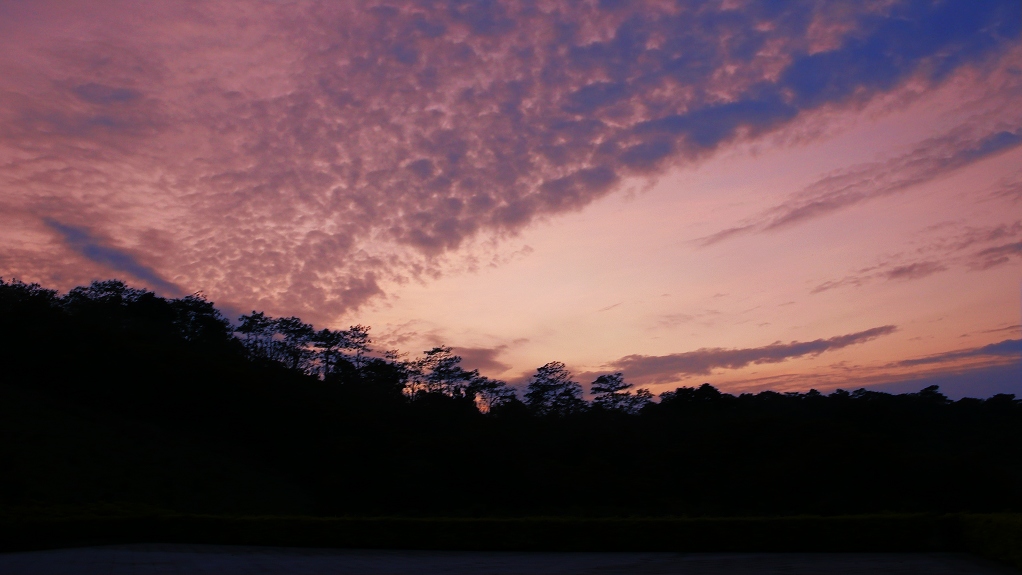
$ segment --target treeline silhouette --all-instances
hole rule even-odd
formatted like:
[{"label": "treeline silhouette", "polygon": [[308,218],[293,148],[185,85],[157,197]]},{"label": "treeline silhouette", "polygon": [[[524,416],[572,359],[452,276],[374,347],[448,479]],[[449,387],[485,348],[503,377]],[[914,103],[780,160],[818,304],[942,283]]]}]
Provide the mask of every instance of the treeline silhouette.
[{"label": "treeline silhouette", "polygon": [[1022,511],[1022,402],[1009,395],[951,401],[933,387],[897,396],[876,391],[728,394],[707,385],[679,388],[654,398],[648,390],[633,391],[620,373],[601,376],[590,384],[589,401],[564,364],[554,361],[537,369],[524,392],[463,367],[450,347],[438,346],[411,360],[373,350],[368,326],[319,331],[295,317],[276,318],[252,311],[234,325],[200,294],[170,300],[112,279],[73,289],[64,295],[38,285],[0,281],[0,486],[0,504],[13,508],[110,504],[189,512],[336,515],[479,516],[726,516],[897,512]]}]

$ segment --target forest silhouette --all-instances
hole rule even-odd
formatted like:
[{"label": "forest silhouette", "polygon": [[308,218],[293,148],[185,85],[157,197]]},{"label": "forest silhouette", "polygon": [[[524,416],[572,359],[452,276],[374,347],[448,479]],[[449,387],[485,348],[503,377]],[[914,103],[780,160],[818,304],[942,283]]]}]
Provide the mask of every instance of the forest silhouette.
[{"label": "forest silhouette", "polygon": [[707,384],[654,395],[632,388],[621,373],[601,375],[585,390],[560,361],[539,367],[523,391],[465,368],[450,347],[438,346],[411,360],[374,349],[369,327],[357,324],[346,330],[317,329],[296,317],[272,317],[256,310],[233,323],[200,294],[170,300],[112,279],[73,289],[63,295],[35,284],[0,281],[0,461],[0,505],[28,508],[105,504],[196,513],[479,517],[550,516],[705,516],[1022,511],[1022,403],[1011,395],[950,400],[933,387],[900,396],[869,390],[728,395]]}]

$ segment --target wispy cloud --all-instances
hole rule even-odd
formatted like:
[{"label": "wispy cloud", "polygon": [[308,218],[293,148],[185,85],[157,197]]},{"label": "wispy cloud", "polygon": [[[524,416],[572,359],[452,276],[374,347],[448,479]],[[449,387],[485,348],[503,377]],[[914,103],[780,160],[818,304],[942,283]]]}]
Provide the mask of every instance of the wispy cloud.
[{"label": "wispy cloud", "polygon": [[701,325],[706,326],[711,326],[714,322],[713,318],[721,315],[721,311],[710,309],[694,313],[674,313],[661,315],[656,318],[656,328],[671,329],[693,322],[697,322]]},{"label": "wispy cloud", "polygon": [[1010,200],[1015,203],[1022,202],[1022,173],[1017,173],[1015,177],[1009,180],[1003,181],[999,187],[990,194],[995,198],[1005,198]]},{"label": "wispy cloud", "polygon": [[763,347],[730,349],[722,348],[705,348],[694,351],[661,356],[629,355],[612,362],[607,366],[612,370],[624,372],[628,379],[641,383],[667,383],[698,375],[708,375],[718,369],[738,369],[754,364],[778,363],[801,356],[813,356],[829,351],[867,342],[892,333],[898,329],[894,326],[888,325],[850,334],[805,342],[775,343]]},{"label": "wispy cloud", "polygon": [[[943,222],[920,233],[950,230],[950,234],[934,237],[921,238],[922,245],[908,254],[901,254],[866,268],[860,269],[840,279],[824,281],[810,290],[811,295],[843,287],[860,287],[877,280],[888,281],[904,281],[921,279],[957,267],[980,271],[1006,263],[1016,256],[1022,256],[1022,242],[1002,243],[1006,240],[1022,237],[1022,221],[988,226],[964,226],[959,222]],[[982,245],[991,246],[977,250]]]},{"label": "wispy cloud", "polygon": [[983,333],[997,333],[1007,331],[1014,332],[1018,332],[1022,331],[1022,325],[1018,324],[986,330],[984,330]]},{"label": "wispy cloud", "polygon": [[980,227],[969,226],[959,233],[949,239],[938,241],[934,246],[927,246],[924,250],[942,250],[948,253],[965,249],[980,244],[1006,240],[1022,235],[1022,220],[1018,220],[1012,223],[1007,223],[994,226]]},{"label": "wispy cloud", "polygon": [[977,252],[976,257],[975,267],[979,269],[986,269],[1000,265],[1009,262],[1012,258],[1017,257],[1022,258],[1022,242],[1014,242],[985,249]]},{"label": "wispy cloud", "polygon": [[976,135],[969,130],[959,129],[940,137],[927,140],[910,152],[886,161],[862,165],[827,176],[809,185],[780,204],[768,209],[738,226],[731,227],[699,239],[698,244],[708,246],[745,234],[783,229],[873,199],[894,194],[926,182],[990,156],[1022,145],[1022,124],[1009,131],[1002,130]]},{"label": "wispy cloud", "polygon": [[773,209],[762,229],[771,230],[787,227],[876,197],[893,194],[989,156],[1022,145],[1022,128],[1017,132],[1001,131],[974,139],[961,138],[956,135],[930,140],[912,152],[883,164],[867,166],[853,172],[825,178],[787,203]]},{"label": "wispy cloud", "polygon": [[947,267],[937,262],[918,262],[910,264],[897,266],[883,272],[882,276],[888,279],[920,279],[939,272],[947,270]]}]

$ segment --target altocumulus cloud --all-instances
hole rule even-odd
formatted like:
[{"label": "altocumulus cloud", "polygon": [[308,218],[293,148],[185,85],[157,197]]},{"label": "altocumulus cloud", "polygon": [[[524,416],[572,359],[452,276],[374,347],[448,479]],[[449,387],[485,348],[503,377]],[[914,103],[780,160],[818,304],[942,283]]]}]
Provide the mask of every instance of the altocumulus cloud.
[{"label": "altocumulus cloud", "polygon": [[612,362],[608,367],[625,373],[630,380],[640,383],[665,383],[677,381],[696,375],[709,375],[714,369],[738,369],[754,364],[779,363],[793,358],[817,355],[821,353],[867,342],[892,333],[897,330],[896,326],[888,325],[850,334],[805,342],[775,343],[763,347],[730,349],[722,348],[703,348],[695,351],[671,354],[662,356],[629,355]]},{"label": "altocumulus cloud", "polygon": [[[134,12],[98,5],[89,18],[20,65],[12,54],[1,58],[15,70],[3,83],[3,145],[15,160],[0,169],[9,204],[26,213],[121,238],[158,254],[164,276],[181,277],[220,300],[249,303],[323,320],[383,294],[382,282],[435,272],[443,256],[481,234],[510,235],[540,216],[576,210],[611,191],[625,178],[655,176],[666,167],[698,159],[729,143],[778,130],[809,110],[862,103],[907,81],[938,84],[956,69],[1003,55],[1019,39],[1019,2],[786,3],[528,2],[294,3],[153,4]],[[861,197],[827,188],[770,213],[754,227],[777,226]],[[961,162],[1017,144],[1018,132],[1011,130],[955,149]]]}]

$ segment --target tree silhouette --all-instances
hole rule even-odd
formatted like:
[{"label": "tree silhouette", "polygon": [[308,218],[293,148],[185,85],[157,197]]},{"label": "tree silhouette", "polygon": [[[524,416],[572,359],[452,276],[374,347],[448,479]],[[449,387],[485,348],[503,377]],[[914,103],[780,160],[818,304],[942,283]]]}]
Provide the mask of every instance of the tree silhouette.
[{"label": "tree silhouette", "polygon": [[336,369],[340,361],[344,358],[343,349],[347,348],[349,344],[346,331],[340,330],[331,330],[326,328],[316,332],[312,338],[312,342],[316,349],[318,357],[318,373],[323,380],[327,380]]},{"label": "tree silhouette", "polygon": [[315,331],[312,325],[302,322],[299,317],[292,316],[274,319],[273,324],[275,335],[273,342],[274,354],[279,362],[293,370],[308,373],[312,373],[315,354],[312,346],[314,342]]},{"label": "tree silhouette", "polygon": [[368,354],[372,352],[371,347],[372,342],[369,333],[371,327],[359,324],[350,327],[345,333],[345,345],[343,349],[348,351],[347,357],[356,370],[360,370],[369,361]]},{"label": "tree silhouette", "polygon": [[562,416],[581,413],[586,410],[586,404],[582,398],[582,386],[571,379],[571,374],[562,362],[550,362],[539,368],[529,381],[525,397],[525,402],[530,411],[538,415],[547,415]]},{"label": "tree silhouette", "polygon": [[251,314],[240,316],[239,320],[240,324],[237,331],[240,335],[244,347],[251,358],[268,360],[272,359],[272,348],[275,331],[272,317],[268,317],[265,313],[253,310]]},{"label": "tree silhouette", "polygon": [[209,345],[223,345],[231,340],[232,329],[229,321],[200,292],[168,302],[174,313],[174,324],[178,327],[180,335],[184,340],[194,343],[201,343]]},{"label": "tree silhouette", "polygon": [[124,282],[117,280],[105,280],[103,281],[94,281],[88,286],[79,286],[71,289],[64,299],[65,305],[71,308],[85,308],[95,306],[105,306],[110,309],[128,304],[135,301],[147,291],[128,287]]},{"label": "tree silhouette", "polygon": [[646,389],[638,389],[634,394],[627,390],[634,386],[625,382],[621,372],[612,374],[602,375],[592,382],[590,390],[594,397],[592,403],[593,407],[606,410],[633,414],[637,413],[652,401],[652,393]]},{"label": "tree silhouette", "polygon": [[[439,345],[412,362],[370,349],[369,327],[316,331],[296,317],[274,318],[258,311],[242,317],[236,332],[201,294],[170,300],[112,279],[76,288],[63,296],[34,284],[0,281],[0,462],[0,506],[125,501],[185,512],[357,514],[531,514],[714,515],[1022,511],[1022,441],[1022,402],[1010,395],[951,401],[935,387],[900,395],[871,391],[725,393],[708,384],[665,392],[656,403],[646,389],[633,390],[619,372],[592,381],[593,408],[589,410],[564,363],[552,362],[536,370],[522,403],[510,386],[466,369],[450,347]],[[267,504],[284,492],[290,504]]]},{"label": "tree silhouette", "polygon": [[475,398],[477,405],[482,412],[487,413],[505,406],[514,401],[517,401],[517,395],[514,389],[508,386],[504,381],[492,379],[482,376],[476,376],[469,384],[468,392]]},{"label": "tree silhouette", "polygon": [[318,371],[316,365],[319,359],[314,348],[316,332],[312,326],[303,322],[297,316],[274,318],[263,313],[254,311],[249,315],[242,315],[239,319],[240,325],[237,331],[242,335],[243,344],[253,358],[272,361],[298,372],[310,374]]},{"label": "tree silhouette", "polygon": [[460,365],[461,357],[453,354],[452,347],[438,346],[422,353],[425,356],[409,364],[410,372],[409,392],[412,396],[428,394],[442,394],[451,397],[466,397],[469,391],[470,383],[479,376],[478,370],[466,371]]},{"label": "tree silhouette", "polygon": [[37,283],[27,284],[16,279],[8,283],[0,276],[0,312],[5,318],[12,317],[16,314],[37,313],[45,309],[49,309],[57,304],[56,290],[46,289]]}]

